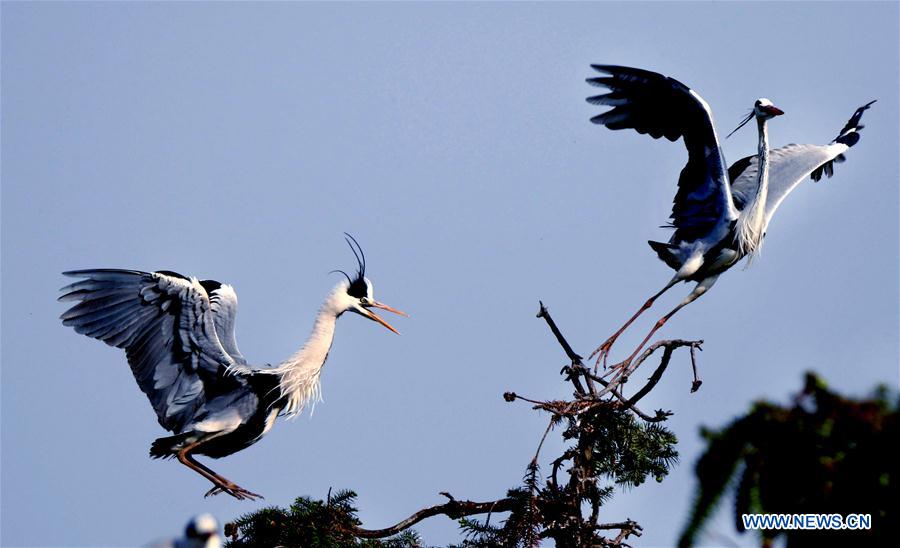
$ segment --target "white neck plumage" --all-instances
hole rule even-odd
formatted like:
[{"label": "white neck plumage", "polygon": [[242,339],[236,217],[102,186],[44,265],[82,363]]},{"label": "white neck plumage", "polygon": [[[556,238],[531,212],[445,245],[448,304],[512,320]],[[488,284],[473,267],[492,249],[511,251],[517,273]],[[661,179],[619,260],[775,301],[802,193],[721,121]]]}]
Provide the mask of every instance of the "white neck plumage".
[{"label": "white neck plumage", "polygon": [[306,405],[321,401],[320,372],[326,361],[333,339],[337,317],[344,311],[338,307],[337,291],[342,289],[336,288],[323,303],[319,311],[309,338],[300,350],[271,371],[281,375],[281,394],[285,401],[284,413],[291,419],[301,413]]},{"label": "white neck plumage", "polygon": [[768,191],[768,174],[769,152],[767,127],[766,118],[758,117],[757,120],[759,132],[757,182],[757,191],[751,202],[745,206],[737,222],[736,229],[736,237],[738,250],[741,255],[749,255],[748,262],[752,260],[755,254],[760,250],[765,230],[765,209]]}]

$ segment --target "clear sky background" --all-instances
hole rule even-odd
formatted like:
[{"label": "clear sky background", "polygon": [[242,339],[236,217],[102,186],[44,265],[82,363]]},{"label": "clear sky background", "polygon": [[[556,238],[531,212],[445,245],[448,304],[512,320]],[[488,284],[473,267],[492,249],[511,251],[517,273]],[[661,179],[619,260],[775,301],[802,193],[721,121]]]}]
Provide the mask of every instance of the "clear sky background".
[{"label": "clear sky background", "polygon": [[[702,390],[691,396],[688,355],[680,353],[644,408],[671,408],[682,461],[667,480],[619,494],[602,512],[605,521],[633,518],[646,528],[641,546],[672,544],[689,510],[701,425],[721,426],[761,397],[784,401],[812,368],[845,393],[864,395],[878,382],[898,382],[898,3],[609,4],[32,4],[2,3],[2,545],[133,545],[178,532],[192,514],[208,510],[224,521],[267,504],[287,505],[298,495],[325,497],[329,487],[356,489],[363,524],[376,529],[442,500],[439,491],[477,500],[495,499],[519,482],[546,424],[546,417],[500,396],[507,389],[535,398],[563,398],[571,391],[557,374],[566,358],[535,313],[542,298],[577,350],[587,355],[672,275],[645,244],[663,238],[679,171],[687,158],[682,145],[594,126],[587,120],[600,110],[585,103],[592,61],[639,66],[674,76],[699,91],[713,107],[721,134],[733,129],[758,96],[767,96],[787,113],[770,124],[772,144],[828,142],[858,106],[876,97],[860,141],[830,181],[802,185],[777,212],[760,259],[748,270],[736,267],[660,332],[663,337],[703,338]],[[149,444],[164,433],[132,377],[122,352],[76,334],[59,323],[62,270],[95,267],[166,269],[232,283],[239,293],[238,341],[251,363],[277,363],[303,344],[319,303],[339,278],[327,271],[355,267],[340,233],[353,232],[366,251],[377,298],[413,314],[396,322],[402,338],[356,316],[342,318],[323,378],[324,398],[313,417],[278,423],[262,442],[211,467],[267,499],[258,505],[223,497],[202,499],[208,482],[176,463],[148,459]],[[623,358],[654,320],[690,291],[679,285],[615,347]],[[430,545],[458,540],[456,523],[440,516],[416,526]],[[724,145],[730,161],[755,152],[755,130],[749,125]],[[706,541],[755,544],[720,518]],[[543,468],[564,447],[557,434],[543,448]]]}]

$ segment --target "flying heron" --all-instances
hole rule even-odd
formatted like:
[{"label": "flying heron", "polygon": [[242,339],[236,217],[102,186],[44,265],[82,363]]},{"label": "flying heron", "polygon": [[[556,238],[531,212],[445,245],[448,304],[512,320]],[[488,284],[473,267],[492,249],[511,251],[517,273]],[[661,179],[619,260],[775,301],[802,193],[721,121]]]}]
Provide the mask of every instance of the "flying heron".
[{"label": "flying heron", "polygon": [[591,65],[602,76],[587,79],[591,85],[607,88],[610,92],[586,98],[589,103],[614,107],[592,118],[592,122],[613,130],[632,129],[655,138],[664,137],[673,142],[682,137],[688,152],[688,162],[681,171],[671,216],[671,227],[676,229],[668,242],[648,242],[661,260],[676,272],[670,281],[647,301],[624,325],[591,354],[604,363],[616,338],[664,293],[678,282],[694,281],[698,284],[679,305],[659,319],[634,352],[619,365],[627,365],[669,318],[710,289],[720,275],[745,257],[752,258],[759,250],[771,218],[785,197],[807,176],[818,182],[823,175],[832,176],[834,163],[843,161],[845,152],[859,141],[860,117],[875,101],[858,108],[833,141],[825,145],[789,145],[770,151],[768,144],[767,120],[784,113],[767,99],[761,97],[736,130],[755,118],[759,132],[758,154],[740,159],[728,169],[716,132],[710,107],[700,95],[677,80],[647,70],[611,65]]}]

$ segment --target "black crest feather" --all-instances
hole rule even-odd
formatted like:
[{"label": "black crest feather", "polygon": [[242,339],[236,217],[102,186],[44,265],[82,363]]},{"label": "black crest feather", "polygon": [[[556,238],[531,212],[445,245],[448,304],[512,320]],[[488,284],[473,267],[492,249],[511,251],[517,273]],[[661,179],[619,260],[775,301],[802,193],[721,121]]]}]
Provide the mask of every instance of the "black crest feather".
[{"label": "black crest feather", "polygon": [[350,296],[357,298],[362,298],[367,296],[368,288],[365,279],[366,262],[364,253],[359,244],[353,236],[348,233],[344,233],[346,238],[347,243],[358,262],[358,270],[356,276],[352,279],[345,272],[344,275],[348,278],[349,284],[347,292]]}]

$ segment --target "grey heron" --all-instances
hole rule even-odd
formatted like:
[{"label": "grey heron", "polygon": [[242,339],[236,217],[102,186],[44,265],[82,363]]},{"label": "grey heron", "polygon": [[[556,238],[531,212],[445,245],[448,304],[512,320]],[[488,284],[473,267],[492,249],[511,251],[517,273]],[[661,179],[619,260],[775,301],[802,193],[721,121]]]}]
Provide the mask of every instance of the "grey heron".
[{"label": "grey heron", "polygon": [[660,296],[679,282],[695,281],[697,285],[679,305],[659,319],[634,352],[619,365],[628,364],[669,318],[710,289],[721,274],[745,257],[749,260],[758,252],[772,216],[787,195],[808,175],[816,182],[824,175],[833,176],[833,163],[843,161],[845,152],[859,141],[862,114],[874,101],[858,108],[833,141],[825,145],[789,145],[770,151],[768,144],[767,120],[784,113],[767,99],[761,98],[735,131],[755,117],[759,131],[758,153],[740,160],[728,168],[716,132],[710,107],[699,94],[675,79],[641,69],[608,65],[591,65],[602,76],[587,79],[588,84],[607,88],[610,92],[586,98],[589,103],[614,107],[592,118],[592,122],[613,130],[632,129],[655,138],[664,137],[673,142],[682,137],[688,152],[688,162],[681,171],[671,216],[674,232],[668,242],[648,242],[660,259],[676,272],[670,281],[647,301],[624,325],[590,355],[605,362],[614,341]]},{"label": "grey heron", "polygon": [[219,526],[215,517],[211,514],[206,513],[198,515],[192,518],[185,527],[185,531],[182,537],[152,544],[150,546],[153,548],[219,548],[223,545],[222,541],[222,537],[219,533]]},{"label": "grey heron", "polygon": [[300,350],[276,367],[252,368],[238,349],[234,329],[238,298],[232,286],[212,280],[200,280],[170,271],[145,272],[115,269],[75,270],[63,274],[83,279],[65,287],[59,300],[78,302],[61,315],[62,323],[78,332],[123,350],[140,389],[147,395],[162,427],[175,435],[155,439],[150,450],[151,458],[174,458],[213,483],[206,496],[224,492],[240,500],[261,497],[227,480],[193,458],[194,453],[220,459],[252,445],[269,431],[278,415],[295,416],[320,396],[319,378],[333,341],[336,321],[345,311],[359,314],[398,334],[396,329],[370,309],[380,309],[400,315],[404,313],[374,299],[372,282],[367,278],[365,256],[357,241],[347,234],[347,241],[359,265],[354,278],[339,270],[346,277],[335,286],[321,305],[309,338]]}]

